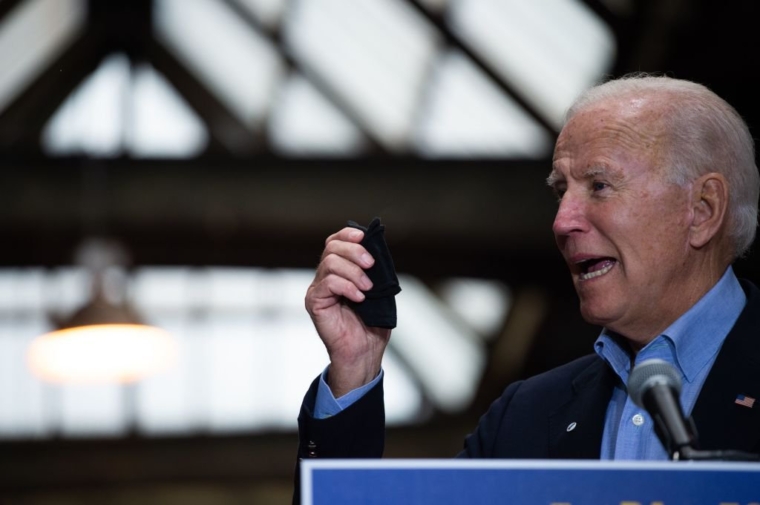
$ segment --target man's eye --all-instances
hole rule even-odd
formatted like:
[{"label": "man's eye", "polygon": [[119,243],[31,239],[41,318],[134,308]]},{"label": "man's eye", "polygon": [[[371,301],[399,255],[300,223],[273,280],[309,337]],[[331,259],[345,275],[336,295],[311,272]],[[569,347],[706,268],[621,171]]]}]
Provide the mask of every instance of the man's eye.
[{"label": "man's eye", "polygon": [[592,187],[593,191],[600,191],[605,189],[609,186],[605,182],[595,181],[592,183]]},{"label": "man's eye", "polygon": [[556,197],[558,201],[562,199],[563,196],[566,191],[565,188],[555,187],[553,191],[555,196]]}]

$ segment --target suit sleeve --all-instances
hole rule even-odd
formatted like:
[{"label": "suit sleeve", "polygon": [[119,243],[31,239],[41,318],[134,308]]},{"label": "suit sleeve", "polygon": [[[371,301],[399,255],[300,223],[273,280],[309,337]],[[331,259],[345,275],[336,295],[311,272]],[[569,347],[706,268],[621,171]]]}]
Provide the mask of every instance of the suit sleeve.
[{"label": "suit sleeve", "polygon": [[293,504],[300,502],[300,460],[304,458],[379,458],[383,455],[385,436],[385,420],[383,379],[361,398],[338,414],[324,419],[317,419],[313,415],[319,380],[318,376],[310,387],[304,398],[298,419],[299,435],[298,451],[295,474],[295,490]]}]

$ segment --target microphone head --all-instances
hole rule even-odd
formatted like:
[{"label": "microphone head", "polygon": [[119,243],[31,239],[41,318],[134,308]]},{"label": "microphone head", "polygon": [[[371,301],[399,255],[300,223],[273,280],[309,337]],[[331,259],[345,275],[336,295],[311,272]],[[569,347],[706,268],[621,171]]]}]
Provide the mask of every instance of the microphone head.
[{"label": "microphone head", "polygon": [[666,361],[659,359],[650,359],[642,362],[634,367],[630,374],[627,386],[628,392],[635,404],[642,408],[646,408],[643,403],[643,398],[646,392],[652,387],[656,385],[664,385],[670,387],[679,395],[681,390],[681,380],[680,375],[674,367]]}]

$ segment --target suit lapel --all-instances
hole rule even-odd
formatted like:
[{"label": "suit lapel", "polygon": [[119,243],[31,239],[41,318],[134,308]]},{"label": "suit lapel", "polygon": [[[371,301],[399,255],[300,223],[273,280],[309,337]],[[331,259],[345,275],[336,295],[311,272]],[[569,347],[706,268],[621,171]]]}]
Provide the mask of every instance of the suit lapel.
[{"label": "suit lapel", "polygon": [[616,379],[615,375],[603,360],[597,359],[573,381],[571,398],[551,414],[549,420],[549,457],[564,459],[598,459],[600,455],[602,437],[607,408]]},{"label": "suit lapel", "polygon": [[[692,413],[697,428],[701,450],[732,450],[756,451],[760,436],[760,292],[755,286],[743,283],[748,298],[747,304],[733,328],[727,337],[704,384]],[[752,408],[734,403],[738,395],[746,395],[758,400]]]}]

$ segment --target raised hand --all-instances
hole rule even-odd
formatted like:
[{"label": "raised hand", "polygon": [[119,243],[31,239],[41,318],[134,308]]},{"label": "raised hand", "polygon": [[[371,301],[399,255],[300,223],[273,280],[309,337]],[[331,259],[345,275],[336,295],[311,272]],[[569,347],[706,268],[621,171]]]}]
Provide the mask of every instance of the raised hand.
[{"label": "raised hand", "polygon": [[317,331],[325,346],[331,361],[328,374],[328,384],[336,398],[373,380],[380,369],[383,354],[390,337],[391,330],[377,327],[367,327],[357,315],[345,304],[345,299],[359,303],[365,299],[364,292],[372,288],[372,283],[363,270],[374,265],[374,260],[360,243],[364,235],[362,231],[351,227],[347,227],[327,238],[325,248],[314,280],[307,290],[305,304]]}]

